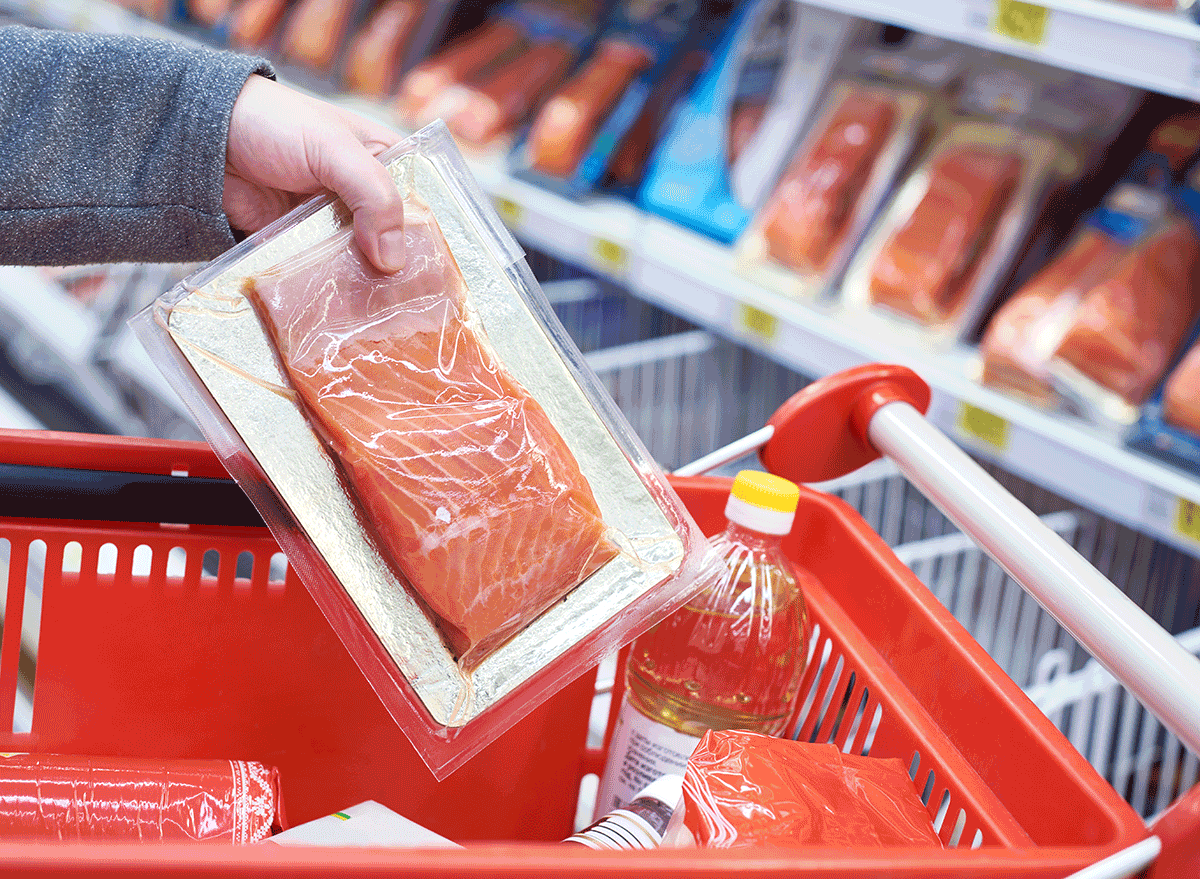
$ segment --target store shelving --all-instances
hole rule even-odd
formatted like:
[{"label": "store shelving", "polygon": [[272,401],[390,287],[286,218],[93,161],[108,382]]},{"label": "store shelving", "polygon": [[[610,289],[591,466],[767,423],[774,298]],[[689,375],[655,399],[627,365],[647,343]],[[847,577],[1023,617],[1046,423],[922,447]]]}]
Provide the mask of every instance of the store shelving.
[{"label": "store shelving", "polygon": [[805,0],[817,5],[989,49],[1188,99],[1200,100],[1200,26],[1181,15],[1147,10],[1129,4],[1102,0],[1039,0],[1038,4],[1009,0],[922,0],[918,3],[906,3],[895,0]]},{"label": "store shelving", "polygon": [[642,212],[627,202],[600,197],[577,203],[508,175],[498,162],[475,161],[475,173],[520,241],[569,262],[584,266],[626,286],[631,293],[760,352],[784,366],[815,377],[869,361],[899,362],[916,370],[934,389],[930,418],[973,453],[1088,508],[1193,553],[1200,554],[1200,530],[1190,525],[1200,504],[1200,479],[1122,447],[1117,433],[1048,414],[978,384],[972,377],[974,353],[962,347],[932,353],[923,346],[907,343],[894,327],[867,314],[788,299],[738,275],[731,250],[702,236]]}]

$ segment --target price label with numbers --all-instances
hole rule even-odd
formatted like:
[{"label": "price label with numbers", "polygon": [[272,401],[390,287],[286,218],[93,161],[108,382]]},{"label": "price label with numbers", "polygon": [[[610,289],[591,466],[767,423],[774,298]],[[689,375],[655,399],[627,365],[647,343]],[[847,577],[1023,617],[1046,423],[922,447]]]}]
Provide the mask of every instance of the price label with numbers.
[{"label": "price label with numbers", "polygon": [[623,274],[628,265],[629,257],[627,248],[610,240],[602,238],[596,238],[593,243],[593,254],[599,266],[603,271],[616,275]]},{"label": "price label with numbers", "polygon": [[500,196],[495,199],[495,205],[498,213],[503,221],[509,228],[514,230],[520,227],[524,218],[524,208],[518,203],[506,197]]},{"label": "price label with numbers", "polygon": [[993,28],[999,35],[1037,46],[1042,45],[1045,40],[1050,14],[1050,10],[1043,6],[1018,0],[997,0],[993,16]]},{"label": "price label with numbers", "polygon": [[1181,536],[1200,544],[1200,505],[1185,498],[1178,498],[1176,506],[1174,526],[1177,533]]},{"label": "price label with numbers", "polygon": [[1010,439],[1010,427],[1007,420],[986,410],[968,403],[963,403],[959,411],[958,426],[963,433],[970,437],[983,441],[999,451],[1007,451]]},{"label": "price label with numbers", "polygon": [[779,320],[775,315],[748,304],[742,303],[738,308],[738,323],[741,329],[762,340],[768,342],[774,341],[778,334],[779,328]]}]

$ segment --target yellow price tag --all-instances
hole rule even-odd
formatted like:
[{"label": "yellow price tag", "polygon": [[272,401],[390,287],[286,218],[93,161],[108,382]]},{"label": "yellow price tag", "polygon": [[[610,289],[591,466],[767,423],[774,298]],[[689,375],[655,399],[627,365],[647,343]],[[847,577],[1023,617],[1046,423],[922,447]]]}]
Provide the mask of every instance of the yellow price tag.
[{"label": "yellow price tag", "polygon": [[1010,431],[1009,424],[1004,418],[968,403],[963,403],[959,412],[958,426],[966,434],[984,442],[1003,452],[1008,449]]},{"label": "yellow price tag", "polygon": [[1044,42],[1050,14],[1050,10],[1042,6],[1017,0],[997,0],[993,20],[993,27],[998,34],[1016,40],[1039,46]]},{"label": "yellow price tag", "polygon": [[523,207],[516,202],[505,197],[496,197],[495,202],[496,208],[498,213],[505,224],[512,229],[519,227],[523,219],[524,211]]},{"label": "yellow price tag", "polygon": [[739,320],[742,329],[768,342],[773,341],[778,333],[779,323],[778,319],[775,315],[744,303],[739,306]]},{"label": "yellow price tag", "polygon": [[1175,521],[1175,530],[1182,536],[1200,544],[1200,505],[1180,497],[1177,502]]},{"label": "yellow price tag", "polygon": [[629,258],[627,248],[608,239],[596,238],[593,244],[593,253],[602,268],[611,273],[617,274],[623,272],[627,267]]}]

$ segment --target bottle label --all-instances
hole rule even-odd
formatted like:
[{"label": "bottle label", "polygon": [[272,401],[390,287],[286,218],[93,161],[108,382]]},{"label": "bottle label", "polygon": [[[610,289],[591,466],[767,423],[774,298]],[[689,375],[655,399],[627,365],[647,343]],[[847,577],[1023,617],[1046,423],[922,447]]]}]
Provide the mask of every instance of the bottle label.
[{"label": "bottle label", "polygon": [[595,814],[601,816],[625,807],[652,782],[668,774],[683,775],[689,758],[701,739],[677,731],[647,717],[625,700],[622,705],[614,728],[607,765],[600,787]]}]

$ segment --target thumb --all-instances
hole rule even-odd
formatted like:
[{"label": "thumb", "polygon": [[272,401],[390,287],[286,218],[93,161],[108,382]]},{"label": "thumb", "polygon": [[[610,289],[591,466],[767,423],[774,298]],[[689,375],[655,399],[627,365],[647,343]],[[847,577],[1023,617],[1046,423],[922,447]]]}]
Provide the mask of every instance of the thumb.
[{"label": "thumb", "polygon": [[370,262],[379,270],[389,274],[402,270],[405,264],[403,221],[403,200],[389,171],[346,127],[330,129],[318,143],[318,153],[311,164],[314,175],[320,184],[338,195],[354,215],[354,239]]}]

